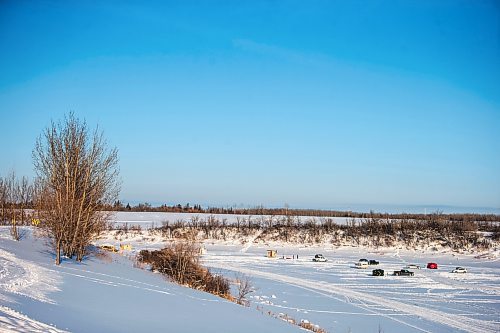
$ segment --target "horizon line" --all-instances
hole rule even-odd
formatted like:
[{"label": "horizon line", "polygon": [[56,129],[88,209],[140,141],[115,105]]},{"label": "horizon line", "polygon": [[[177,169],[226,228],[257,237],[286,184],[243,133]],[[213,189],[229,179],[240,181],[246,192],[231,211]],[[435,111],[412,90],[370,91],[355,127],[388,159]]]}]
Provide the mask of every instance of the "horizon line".
[{"label": "horizon line", "polygon": [[438,204],[428,204],[430,205],[419,204],[338,204],[327,207],[307,207],[292,205],[285,207],[286,204],[282,205],[271,205],[267,206],[263,204],[212,204],[192,202],[187,202],[183,203],[179,202],[148,201],[119,199],[122,204],[126,203],[132,205],[145,204],[149,204],[153,207],[160,207],[164,205],[173,206],[180,204],[184,207],[188,203],[191,207],[198,205],[205,209],[208,208],[214,208],[253,209],[257,208],[272,209],[288,208],[294,210],[309,210],[330,211],[343,212],[366,213],[370,212],[395,214],[395,213],[428,214],[439,212],[447,214],[489,214],[500,215],[500,207],[478,206],[470,206]]}]

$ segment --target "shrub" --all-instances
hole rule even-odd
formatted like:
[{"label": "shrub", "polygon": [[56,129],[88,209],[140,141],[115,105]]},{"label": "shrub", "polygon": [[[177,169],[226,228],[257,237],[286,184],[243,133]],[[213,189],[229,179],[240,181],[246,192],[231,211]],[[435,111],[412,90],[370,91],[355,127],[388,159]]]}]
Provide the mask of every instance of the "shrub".
[{"label": "shrub", "polygon": [[143,250],[139,252],[138,261],[151,264],[151,269],[166,275],[175,282],[192,288],[201,290],[226,298],[230,298],[230,285],[227,279],[219,275],[213,275],[210,271],[199,264],[199,248],[192,243],[175,243],[161,250],[153,251]]}]

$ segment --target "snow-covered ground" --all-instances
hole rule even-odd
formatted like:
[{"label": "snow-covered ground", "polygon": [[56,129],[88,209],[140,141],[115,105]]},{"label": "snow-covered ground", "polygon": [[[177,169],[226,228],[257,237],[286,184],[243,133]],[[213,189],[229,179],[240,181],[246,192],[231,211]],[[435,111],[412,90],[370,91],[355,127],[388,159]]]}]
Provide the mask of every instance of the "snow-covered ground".
[{"label": "snow-covered ground", "polygon": [[296,327],[215,296],[176,285],[166,281],[161,275],[133,267],[133,262],[125,256],[114,254],[90,258],[81,263],[66,260],[59,266],[53,265],[54,257],[43,239],[32,238],[31,229],[25,229],[25,238],[18,242],[11,241],[7,227],[0,227],[0,332],[206,332],[221,332],[225,331],[240,332],[282,332],[299,331]]},{"label": "snow-covered ground", "polygon": [[[352,248],[331,249],[278,247],[278,258],[271,259],[264,256],[267,247],[262,246],[252,247],[241,253],[240,246],[231,247],[214,244],[206,246],[208,250],[204,257],[203,264],[220,270],[231,277],[236,271],[250,276],[258,290],[251,299],[253,304],[276,313],[280,312],[316,323],[329,332],[376,332],[379,327],[385,332],[500,332],[500,266],[498,261],[480,260],[465,256],[435,255],[427,253],[400,252],[392,250],[372,251],[366,249]],[[398,277],[394,276],[374,277],[370,273],[373,268],[381,268],[391,273],[402,268],[409,263],[417,263],[423,266],[430,261],[439,262],[439,270],[415,269],[415,277]],[[377,259],[381,262],[378,266],[367,269],[356,269],[353,264],[361,258]],[[325,263],[314,263],[311,259],[315,253],[323,253],[329,260]],[[469,268],[468,274],[455,274],[450,271],[458,265]],[[280,253],[288,257],[298,254],[299,259],[281,259]]]},{"label": "snow-covered ground", "polygon": [[[167,222],[171,224],[178,222],[188,223],[196,220],[199,222],[206,221],[211,217],[227,224],[236,224],[239,220],[241,224],[250,219],[255,222],[268,220],[272,217],[275,221],[284,216],[256,215],[219,214],[193,213],[178,213],[156,212],[114,212],[114,221],[115,225],[120,226],[127,224],[129,226],[139,226],[142,228],[149,228],[160,227]],[[331,219],[337,224],[345,224],[353,219],[348,217],[332,217]],[[319,221],[322,219],[308,216],[299,216],[297,220],[304,222],[311,220]]]},{"label": "snow-covered ground", "polygon": [[[199,222],[206,221],[211,218],[215,219],[222,223],[231,224],[243,223],[248,222],[249,219],[254,222],[268,222],[271,218],[275,222],[286,217],[279,215],[252,215],[230,214],[185,213],[155,212],[131,212],[122,211],[112,213],[115,226],[122,226],[126,224],[129,226],[139,226],[142,228],[151,228],[160,227],[166,223],[172,224],[178,222],[189,223],[195,220]],[[360,218],[344,217],[323,217],[301,216],[293,216],[294,222],[304,222],[313,221],[317,223],[322,221],[328,219],[337,224],[344,225],[353,221],[360,223],[365,219]],[[500,223],[499,221],[492,223]]]},{"label": "snow-covered ground", "polygon": [[[254,235],[243,243],[232,241],[204,241],[207,252],[203,257],[203,264],[233,279],[239,273],[248,275],[257,289],[251,296],[251,307],[277,314],[281,313],[298,320],[304,319],[316,324],[330,332],[377,332],[379,328],[385,332],[500,332],[500,265],[498,248],[479,256],[454,253],[450,251],[406,250],[396,248],[320,247],[274,243],[265,244],[253,242],[258,235]],[[160,248],[166,244],[162,237],[143,232],[123,238],[108,237],[100,242],[131,243],[136,251],[142,248]],[[418,264],[423,268],[415,271],[415,277],[397,277],[393,276],[373,277],[370,272],[374,268],[382,268],[388,273],[401,269],[410,262]],[[381,263],[369,269],[356,269],[353,264],[361,258],[376,259]],[[311,259],[315,253],[323,253],[329,260],[325,263],[314,263]],[[267,249],[278,249],[278,259],[265,258]],[[450,273],[457,266],[467,267],[469,272],[465,274]],[[425,269],[427,262],[438,262],[439,270]],[[137,219],[137,214],[122,215],[122,219]],[[296,255],[299,259],[282,259]]]},{"label": "snow-covered ground", "polygon": [[[239,273],[249,276],[256,289],[250,296],[250,308],[241,307],[214,296],[178,286],[168,282],[161,276],[135,267],[130,259],[141,249],[162,248],[169,241],[144,230],[118,236],[111,231],[95,243],[132,244],[132,251],[90,258],[81,263],[66,261],[59,267],[53,265],[53,256],[43,239],[32,238],[29,231],[21,242],[10,241],[7,228],[0,229],[0,332],[59,332],[63,330],[75,332],[103,331],[114,332],[154,331],[211,332],[296,332],[297,327],[271,317],[267,313],[311,322],[330,332],[437,332],[500,332],[500,265],[498,248],[482,255],[455,254],[450,251],[418,251],[389,248],[372,249],[357,247],[318,247],[277,243],[254,243],[255,235],[245,241],[206,241],[204,245],[208,251],[201,257],[204,264],[232,279]],[[412,262],[424,267],[415,271],[415,277],[370,277],[371,269],[356,269],[353,264],[361,258],[380,260],[378,267],[390,273]],[[120,213],[116,218],[119,223],[132,223],[139,221],[160,225],[166,217],[160,213],[156,219],[149,213]],[[315,264],[311,259],[315,253],[323,253],[329,262]],[[265,258],[267,249],[278,249],[278,258]],[[450,273],[457,266],[464,266],[470,271],[465,274]],[[439,270],[425,270],[426,263],[431,261],[439,264]],[[294,256],[299,259],[280,259]]]}]

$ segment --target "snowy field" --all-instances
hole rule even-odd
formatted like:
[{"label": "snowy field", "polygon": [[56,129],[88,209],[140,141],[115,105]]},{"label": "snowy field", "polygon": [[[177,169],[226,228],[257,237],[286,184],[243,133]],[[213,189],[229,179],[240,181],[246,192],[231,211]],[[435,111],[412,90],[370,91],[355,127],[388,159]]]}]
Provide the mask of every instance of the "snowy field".
[{"label": "snowy field", "polygon": [[[254,244],[250,238],[246,244],[237,244],[229,242],[204,242],[208,251],[203,257],[203,264],[233,279],[237,273],[248,275],[257,289],[250,299],[252,307],[278,314],[282,313],[297,320],[304,319],[316,324],[330,332],[378,332],[379,328],[385,332],[500,332],[500,263],[497,249],[476,258],[472,255],[456,254],[449,251],[435,252],[410,251],[399,249],[370,249],[353,247],[333,248],[322,248],[295,246],[277,243],[271,244]],[[421,270],[414,270],[415,277],[397,277],[393,276],[373,277],[370,272],[374,268],[381,268],[390,273],[403,267],[410,263],[421,265]],[[164,243],[159,239],[151,238],[144,243],[137,235],[132,241],[137,250],[142,247],[161,248]],[[120,221],[147,219],[155,223],[152,213],[118,214]],[[377,259],[381,264],[369,269],[357,269],[353,266],[360,258]],[[323,253],[329,260],[325,263],[315,263],[310,259],[317,253]],[[267,249],[278,249],[278,258],[272,259],[264,257]],[[450,273],[457,266],[467,267],[469,272],[465,274]],[[427,262],[438,262],[439,270],[425,269]],[[159,215],[163,219],[180,218],[179,214]],[[298,255],[298,259],[280,259],[294,256]],[[225,217],[230,221],[234,216]],[[182,216],[185,221],[190,217]],[[339,219],[341,223],[347,219]]]},{"label": "snowy field", "polygon": [[[207,221],[208,218],[212,217],[227,224],[236,224],[240,219],[240,222],[246,221],[250,218],[254,222],[270,219],[271,215],[244,215],[230,214],[182,213],[152,212],[114,212],[114,224],[117,226],[122,226],[126,224],[129,226],[139,226],[142,228],[151,228],[160,227],[166,223],[172,224],[178,222],[188,223],[195,219],[199,221]],[[337,224],[345,224],[353,219],[346,217],[332,217],[331,219]],[[298,216],[299,221],[305,222],[312,219],[319,222],[321,218],[315,218],[308,216]],[[272,216],[275,220],[283,216]]]},{"label": "snowy field", "polygon": [[[262,246],[252,247],[209,245],[203,263],[230,276],[238,272],[249,275],[257,289],[251,299],[253,305],[275,313],[283,313],[298,319],[305,319],[317,324],[329,332],[378,332],[379,327],[384,332],[500,332],[500,266],[498,260],[480,260],[464,256],[457,257],[448,254],[434,255],[426,253],[401,252],[390,250],[373,251],[355,248],[330,249],[278,247],[278,258],[271,259],[264,257],[267,247]],[[415,277],[398,277],[394,276],[374,277],[370,273],[373,268],[381,268],[390,273],[403,268],[407,263],[418,263],[424,269],[414,270]],[[361,258],[376,259],[381,263],[369,269],[356,269],[353,264]],[[323,253],[329,262],[314,263],[311,259],[315,253]],[[431,261],[439,262],[439,270],[425,270],[425,263]],[[465,274],[450,273],[458,265],[467,267],[469,272]],[[280,253],[287,257],[298,255],[298,259],[281,259]]]},{"label": "snowy field", "polygon": [[286,332],[299,332],[298,328],[248,308],[243,307],[212,295],[176,285],[166,281],[161,275],[133,267],[133,262],[126,256],[115,254],[90,258],[81,263],[66,260],[59,266],[54,265],[54,256],[46,245],[44,240],[33,238],[29,229],[22,229],[25,233],[24,239],[18,242],[10,240],[8,227],[0,227],[0,332],[106,332]]},{"label": "snowy field", "polygon": [[[262,222],[266,223],[271,219],[275,222],[282,220],[287,216],[275,215],[252,215],[230,214],[185,213],[155,212],[113,212],[113,221],[115,226],[120,227],[125,225],[130,226],[139,226],[144,229],[161,227],[167,223],[171,225],[178,222],[185,223],[190,223],[196,220],[198,222],[205,222],[212,218],[217,219],[220,223],[231,224],[237,224],[239,219],[240,224],[248,223],[249,218],[254,223]],[[294,222],[298,222],[303,223],[311,221],[316,223],[320,223],[324,220],[329,219],[334,223],[340,225],[344,225],[353,221],[358,223],[364,221],[364,218],[341,217],[323,217],[301,216],[294,216]],[[500,224],[499,221],[494,222]]]},{"label": "snowy field", "polygon": [[[285,315],[298,321],[305,320],[318,325],[329,333],[338,332],[500,332],[500,271],[499,248],[480,255],[455,254],[449,251],[416,251],[393,248],[370,249],[357,247],[323,248],[302,245],[292,246],[281,243],[254,243],[251,238],[244,242],[208,241],[204,243],[207,253],[202,256],[203,264],[233,280],[238,273],[249,276],[256,291],[250,295],[250,308],[242,307],[211,295],[181,287],[168,282],[161,276],[135,267],[130,259],[142,248],[159,249],[166,245],[167,241],[144,230],[138,233],[117,236],[110,232],[95,243],[131,244],[134,250],[121,253],[89,258],[81,264],[65,260],[60,267],[53,266],[53,255],[42,239],[32,238],[28,228],[25,238],[19,242],[10,241],[7,228],[0,228],[0,332],[102,332],[174,331],[179,332],[297,332],[297,327],[268,316],[268,311],[275,316]],[[423,269],[414,269],[414,277],[370,276],[371,269],[357,269],[353,266],[360,258],[375,259],[381,262],[377,267],[391,273],[410,263],[419,264]],[[179,214],[153,213],[120,213],[115,217],[118,223],[140,223],[161,225],[164,220],[175,221]],[[310,259],[317,253],[323,253],[329,261],[316,263]],[[278,258],[265,258],[267,249],[278,250]],[[426,262],[439,263],[439,270],[425,270]],[[469,272],[465,274],[450,273],[457,266],[466,267]]]}]

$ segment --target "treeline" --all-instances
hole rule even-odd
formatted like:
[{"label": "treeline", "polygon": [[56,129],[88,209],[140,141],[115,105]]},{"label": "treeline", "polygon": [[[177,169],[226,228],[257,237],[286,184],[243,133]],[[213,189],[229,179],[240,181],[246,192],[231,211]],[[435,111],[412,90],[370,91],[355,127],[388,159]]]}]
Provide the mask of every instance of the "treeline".
[{"label": "treeline", "polygon": [[169,206],[165,204],[158,206],[153,206],[148,203],[141,203],[131,206],[128,202],[125,206],[121,201],[117,201],[112,205],[104,208],[114,211],[155,212],[190,213],[249,215],[259,216],[263,215],[278,216],[285,216],[322,217],[345,217],[362,219],[373,218],[381,219],[416,220],[422,220],[431,221],[438,216],[449,221],[464,222],[474,221],[491,222],[500,222],[500,215],[492,214],[461,213],[445,214],[439,211],[427,214],[403,213],[382,213],[371,211],[369,213],[348,211],[308,209],[274,208],[266,208],[261,206],[252,208],[220,207],[211,207],[203,208],[200,204],[191,205],[188,203],[184,205],[178,204]]},{"label": "treeline", "polygon": [[26,210],[33,207],[33,200],[35,188],[32,182],[26,177],[19,178],[14,172],[5,177],[0,177],[0,225],[6,224],[11,226],[11,235],[15,240],[19,240],[20,236],[18,226],[27,224],[30,217]]},{"label": "treeline", "polygon": [[196,240],[212,239],[225,240],[246,239],[250,236],[257,235],[256,241],[265,242],[274,241],[315,244],[328,243],[335,245],[358,245],[377,247],[381,246],[390,247],[399,244],[403,244],[409,247],[429,246],[436,244],[456,250],[482,250],[489,249],[500,241],[500,224],[492,222],[480,222],[472,221],[464,222],[450,221],[439,215],[429,220],[401,219],[382,219],[378,218],[354,219],[345,224],[336,224],[332,218],[310,218],[304,221],[297,217],[287,216],[246,217],[238,218],[236,223],[229,223],[214,216],[210,216],[206,219],[194,218],[188,221],[164,222],[163,226],[156,229],[166,238]]}]

